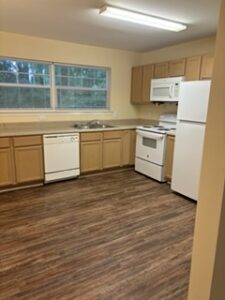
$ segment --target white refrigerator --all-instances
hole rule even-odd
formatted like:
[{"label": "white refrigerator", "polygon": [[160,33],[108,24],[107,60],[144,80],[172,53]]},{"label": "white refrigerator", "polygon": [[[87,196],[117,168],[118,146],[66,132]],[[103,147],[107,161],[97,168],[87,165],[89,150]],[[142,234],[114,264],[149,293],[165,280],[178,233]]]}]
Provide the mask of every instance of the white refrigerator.
[{"label": "white refrigerator", "polygon": [[174,157],[172,177],[171,188],[175,191],[197,201],[201,168],[204,140],[206,122],[211,81],[207,80],[208,81],[198,81],[182,82],[180,89],[180,100],[178,104],[177,123],[176,135],[175,142]]}]

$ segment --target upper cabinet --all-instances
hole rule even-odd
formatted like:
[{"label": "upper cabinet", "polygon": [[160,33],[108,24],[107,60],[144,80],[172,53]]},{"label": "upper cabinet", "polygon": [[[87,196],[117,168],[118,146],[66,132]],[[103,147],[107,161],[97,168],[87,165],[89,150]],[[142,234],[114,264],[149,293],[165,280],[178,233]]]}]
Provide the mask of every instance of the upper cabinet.
[{"label": "upper cabinet", "polygon": [[210,79],[212,76],[214,60],[214,56],[211,54],[207,54],[202,56],[202,62],[200,78],[203,79]]},{"label": "upper cabinet", "polygon": [[131,104],[143,104],[150,103],[150,98],[151,80],[154,78],[160,78],[175,77],[184,76],[186,81],[190,81],[199,80],[209,79],[212,77],[214,58],[212,54],[204,54],[206,55],[201,55],[179,59],[172,60],[167,62],[162,62],[148,65],[138,66],[132,68],[131,98]]},{"label": "upper cabinet", "polygon": [[153,77],[153,73],[154,69],[153,65],[144,65],[146,66],[141,66],[133,67],[132,70],[132,74],[131,95],[131,103],[134,104],[140,104],[149,103],[150,95],[150,90],[151,80]]},{"label": "upper cabinet", "polygon": [[142,91],[142,103],[149,103],[150,99],[150,94],[151,80],[153,79],[154,71],[154,66],[152,65],[146,65],[144,66],[143,67],[143,74]]},{"label": "upper cabinet", "polygon": [[201,65],[201,56],[194,56],[192,57],[188,57],[186,60],[185,80],[189,81],[198,80],[200,79]]},{"label": "upper cabinet", "polygon": [[135,104],[139,104],[141,102],[142,96],[142,90],[143,72],[143,67],[141,66],[137,66],[132,68],[132,73],[131,90],[131,103]]},{"label": "upper cabinet", "polygon": [[185,75],[186,59],[184,58],[185,59],[180,59],[174,60],[169,62],[169,77],[185,76],[183,75]]},{"label": "upper cabinet", "polygon": [[154,66],[154,78],[164,78],[169,76],[169,63],[167,62],[164,62],[160,63],[156,63]]}]

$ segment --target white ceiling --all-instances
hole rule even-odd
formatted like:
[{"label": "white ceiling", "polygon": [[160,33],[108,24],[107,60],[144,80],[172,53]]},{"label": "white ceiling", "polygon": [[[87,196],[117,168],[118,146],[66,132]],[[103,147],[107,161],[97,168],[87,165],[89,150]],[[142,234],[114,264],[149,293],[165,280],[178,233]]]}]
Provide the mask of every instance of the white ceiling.
[{"label": "white ceiling", "polygon": [[[84,44],[142,52],[151,50],[174,44],[215,34],[219,15],[219,0],[122,0],[22,0],[0,0],[0,31],[12,32],[54,39]],[[121,7],[142,12],[146,14],[155,15],[174,20],[179,21],[188,25],[188,30],[177,33],[152,28],[142,25],[138,25],[101,16],[98,14],[99,8],[106,4]]]}]

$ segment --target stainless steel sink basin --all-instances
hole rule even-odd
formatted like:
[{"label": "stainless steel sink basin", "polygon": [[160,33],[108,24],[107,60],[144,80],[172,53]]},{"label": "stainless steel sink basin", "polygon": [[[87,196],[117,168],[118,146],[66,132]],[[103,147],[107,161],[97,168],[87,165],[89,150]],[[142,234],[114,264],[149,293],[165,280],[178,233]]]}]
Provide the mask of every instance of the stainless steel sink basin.
[{"label": "stainless steel sink basin", "polygon": [[115,126],[102,123],[97,123],[99,122],[94,123],[88,122],[90,123],[85,123],[75,124],[74,127],[78,129],[101,129],[110,128],[114,128]]},{"label": "stainless steel sink basin", "polygon": [[88,127],[93,128],[101,128],[99,129],[104,128],[113,128],[114,126],[106,124],[92,124]]}]

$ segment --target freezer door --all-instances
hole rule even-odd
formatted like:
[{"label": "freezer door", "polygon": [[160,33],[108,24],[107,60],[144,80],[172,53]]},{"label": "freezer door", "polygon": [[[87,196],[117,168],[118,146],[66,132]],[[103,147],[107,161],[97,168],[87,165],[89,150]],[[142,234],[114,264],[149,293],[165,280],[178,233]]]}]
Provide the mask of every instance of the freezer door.
[{"label": "freezer door", "polygon": [[179,121],[177,125],[177,130],[175,144],[174,157],[172,177],[171,188],[175,191],[188,197],[194,200],[197,200],[198,194],[201,165],[203,150],[205,128],[205,124],[201,124],[182,122]]},{"label": "freezer door", "polygon": [[178,120],[181,120],[197,122],[201,122],[205,123],[206,122],[208,107],[208,103],[209,97],[211,80],[201,81],[181,82],[180,95],[180,100],[178,108],[178,112],[177,116]]}]

